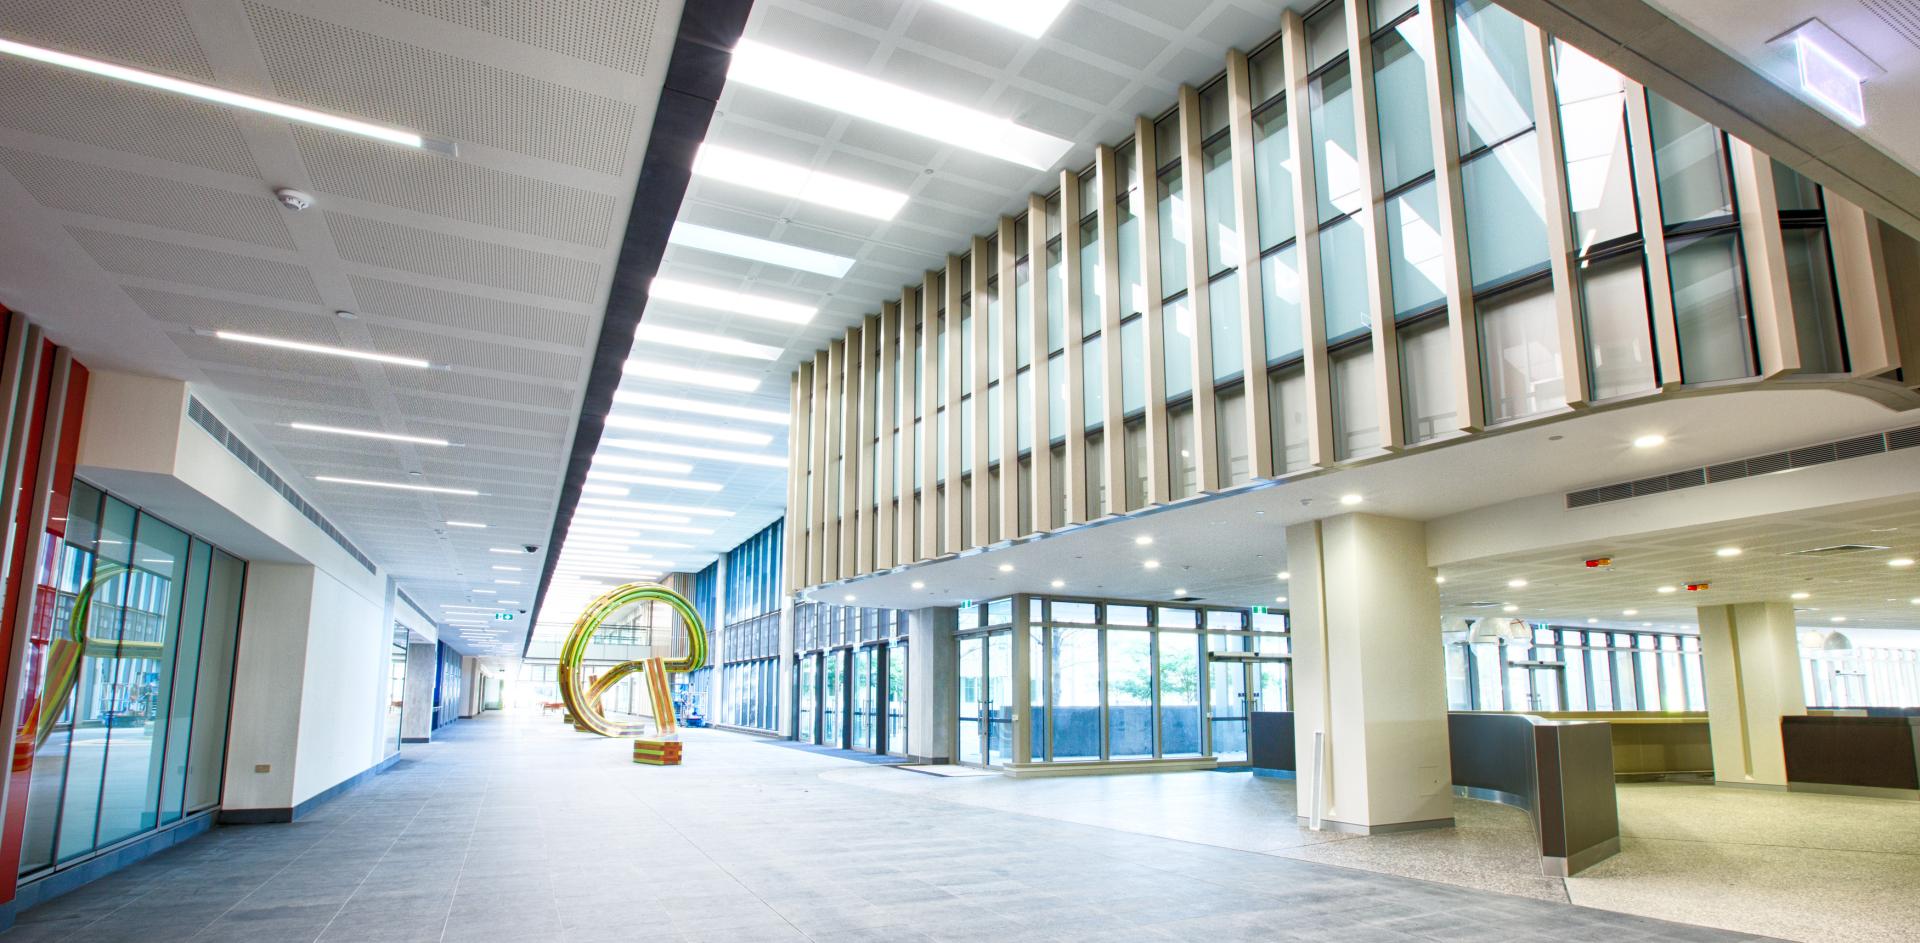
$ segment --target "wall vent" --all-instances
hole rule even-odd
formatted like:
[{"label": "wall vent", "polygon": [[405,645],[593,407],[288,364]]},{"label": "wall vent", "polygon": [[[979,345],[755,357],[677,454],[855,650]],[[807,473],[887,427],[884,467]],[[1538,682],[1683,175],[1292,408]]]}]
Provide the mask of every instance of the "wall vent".
[{"label": "wall vent", "polygon": [[1856,437],[1631,481],[1598,486],[1565,494],[1565,504],[1568,509],[1587,507],[1626,499],[1829,463],[1908,448],[1920,447],[1920,425],[1885,433]]},{"label": "wall vent", "polygon": [[278,493],[291,505],[339,546],[347,552],[370,573],[378,571],[373,561],[351,542],[323,515],[303,498],[256,453],[243,443],[227,426],[196,398],[189,396],[188,416],[198,425]]},{"label": "wall vent", "polygon": [[396,594],[398,599],[426,620],[430,624],[437,625],[438,621],[433,617],[404,591],[396,589]]}]

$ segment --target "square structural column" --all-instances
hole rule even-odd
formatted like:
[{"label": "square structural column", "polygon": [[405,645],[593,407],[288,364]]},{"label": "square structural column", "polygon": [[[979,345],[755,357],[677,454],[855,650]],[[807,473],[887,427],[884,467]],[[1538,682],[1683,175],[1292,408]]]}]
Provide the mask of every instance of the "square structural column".
[{"label": "square structural column", "polygon": [[919,763],[951,763],[955,757],[954,744],[957,721],[957,610],[943,606],[908,611],[908,742],[911,759]]},{"label": "square structural column", "polygon": [[1424,524],[1367,514],[1349,514],[1288,527],[1287,536],[1292,642],[1298,809],[1301,819],[1337,831],[1367,833],[1452,825],[1453,821],[1448,718],[1438,590],[1428,564]]},{"label": "square structural column", "polygon": [[1702,607],[1698,609],[1715,779],[1717,784],[1785,788],[1787,784],[1780,718],[1806,713],[1794,611],[1790,602],[1756,602]]}]

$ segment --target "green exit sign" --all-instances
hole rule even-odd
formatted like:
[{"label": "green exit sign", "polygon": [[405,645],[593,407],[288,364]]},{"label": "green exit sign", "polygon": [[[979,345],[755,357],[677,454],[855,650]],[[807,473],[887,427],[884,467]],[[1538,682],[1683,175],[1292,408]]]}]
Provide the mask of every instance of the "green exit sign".
[{"label": "green exit sign", "polygon": [[509,612],[496,612],[493,618],[498,621],[503,621],[510,622],[514,620],[516,614]]},{"label": "green exit sign", "polygon": [[1254,614],[1267,614],[1269,610],[1264,606],[1253,606],[1250,611]]}]

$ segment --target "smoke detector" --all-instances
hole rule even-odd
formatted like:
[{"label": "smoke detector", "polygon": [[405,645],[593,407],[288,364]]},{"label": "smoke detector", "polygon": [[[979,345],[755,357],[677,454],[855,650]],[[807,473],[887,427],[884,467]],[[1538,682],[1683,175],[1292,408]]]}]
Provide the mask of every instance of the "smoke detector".
[{"label": "smoke detector", "polygon": [[313,196],[303,191],[290,188],[282,187],[274,191],[277,200],[284,206],[295,211],[303,211],[313,206],[315,201]]}]

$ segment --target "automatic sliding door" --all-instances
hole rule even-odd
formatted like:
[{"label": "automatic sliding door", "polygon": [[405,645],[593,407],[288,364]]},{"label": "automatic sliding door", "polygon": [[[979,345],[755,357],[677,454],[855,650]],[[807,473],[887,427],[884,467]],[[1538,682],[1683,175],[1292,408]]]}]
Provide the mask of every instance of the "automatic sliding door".
[{"label": "automatic sliding door", "polygon": [[984,722],[988,707],[985,671],[985,639],[979,636],[959,638],[958,651],[957,715],[958,721],[956,749],[959,763],[980,766],[983,762]]},{"label": "automatic sliding door", "polygon": [[990,633],[987,638],[987,687],[988,691],[987,734],[987,763],[996,766],[1010,762],[1013,758],[1012,710],[1016,703],[1013,694],[1011,674],[1011,633],[1006,631]]},{"label": "automatic sliding door", "polygon": [[1251,666],[1244,661],[1209,660],[1209,710],[1212,752],[1222,764],[1247,761],[1250,709],[1250,696],[1248,678]]},{"label": "automatic sliding door", "polygon": [[875,749],[878,690],[876,666],[876,646],[866,646],[853,651],[851,657],[851,736],[849,745],[851,749],[870,752]]}]

